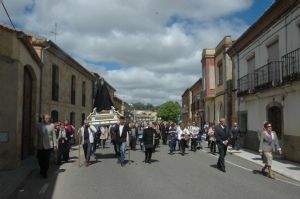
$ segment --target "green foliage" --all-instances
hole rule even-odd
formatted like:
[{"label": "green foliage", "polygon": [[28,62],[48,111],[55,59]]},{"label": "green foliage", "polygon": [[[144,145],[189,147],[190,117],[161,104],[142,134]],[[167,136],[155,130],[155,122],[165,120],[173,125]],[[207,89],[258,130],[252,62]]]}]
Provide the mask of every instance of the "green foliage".
[{"label": "green foliage", "polygon": [[180,114],[180,106],[178,102],[168,101],[164,103],[159,107],[157,113],[159,115],[157,116],[162,118],[162,120],[167,121],[171,121],[176,122],[177,120],[176,116]]}]

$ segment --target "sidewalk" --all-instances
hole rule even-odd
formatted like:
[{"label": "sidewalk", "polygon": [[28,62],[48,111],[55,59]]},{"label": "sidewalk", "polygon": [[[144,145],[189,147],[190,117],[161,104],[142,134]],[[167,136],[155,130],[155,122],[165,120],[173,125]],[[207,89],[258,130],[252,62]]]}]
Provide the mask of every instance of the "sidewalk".
[{"label": "sidewalk", "polygon": [[12,170],[0,171],[0,198],[3,199],[9,198],[12,193],[16,190],[16,188],[20,186],[22,182],[26,179],[26,177],[30,175],[33,170],[38,169],[38,164],[36,158],[37,157],[30,157],[23,161],[21,166],[16,169]]},{"label": "sidewalk", "polygon": [[[272,170],[284,176],[300,182],[300,164],[281,159],[280,158],[275,156],[272,162]],[[235,155],[248,160],[259,165],[264,166],[263,161],[262,163],[261,157],[258,152],[256,154],[256,152],[245,149],[236,150],[232,150],[230,146],[228,152],[229,153]]]}]

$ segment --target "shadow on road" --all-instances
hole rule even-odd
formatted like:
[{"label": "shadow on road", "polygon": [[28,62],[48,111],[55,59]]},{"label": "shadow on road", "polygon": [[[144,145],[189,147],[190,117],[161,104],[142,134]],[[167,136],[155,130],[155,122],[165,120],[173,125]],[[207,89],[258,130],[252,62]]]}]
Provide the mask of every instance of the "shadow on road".
[{"label": "shadow on road", "polygon": [[104,154],[99,153],[95,153],[95,158],[98,159],[116,159],[116,157],[114,153]]}]

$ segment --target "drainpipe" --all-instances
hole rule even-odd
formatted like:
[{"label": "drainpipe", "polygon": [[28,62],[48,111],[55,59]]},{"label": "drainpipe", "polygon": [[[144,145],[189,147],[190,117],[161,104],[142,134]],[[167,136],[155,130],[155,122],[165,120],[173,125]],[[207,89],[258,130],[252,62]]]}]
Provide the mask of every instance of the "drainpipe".
[{"label": "drainpipe", "polygon": [[49,47],[50,49],[50,43],[49,45],[45,47],[41,47],[41,58],[42,66],[40,72],[40,83],[39,98],[39,122],[42,122],[42,93],[43,77],[43,68],[45,63],[44,62],[44,51],[48,49]]},{"label": "drainpipe", "polygon": [[[239,78],[240,80],[240,59],[239,52],[236,52],[236,51],[234,47],[233,49],[236,53],[237,57],[237,94],[239,93],[240,89]],[[241,120],[240,107],[240,96],[237,97],[238,101],[238,124],[240,125]]]}]

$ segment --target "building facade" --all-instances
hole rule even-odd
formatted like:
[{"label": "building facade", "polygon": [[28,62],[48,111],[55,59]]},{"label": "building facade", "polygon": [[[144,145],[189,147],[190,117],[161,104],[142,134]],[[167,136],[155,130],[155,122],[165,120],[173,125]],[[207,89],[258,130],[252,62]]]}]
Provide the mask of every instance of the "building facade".
[{"label": "building facade", "polygon": [[210,123],[215,122],[215,95],[216,97],[215,90],[215,49],[209,48],[203,49],[201,62],[202,64],[202,86],[203,96],[205,111],[205,122],[209,122]]},{"label": "building facade", "polygon": [[201,126],[201,128],[204,124],[204,101],[202,95],[202,78],[199,78],[190,88],[192,101],[191,108],[192,122],[194,122],[197,126]]},{"label": "building facade", "polygon": [[0,88],[0,140],[0,169],[10,169],[18,167],[21,163],[21,161],[29,156],[34,154],[34,144],[36,129],[36,123],[38,122],[38,118],[40,111],[40,80],[42,64],[38,56],[30,43],[31,39],[32,38],[20,31],[16,31],[7,27],[0,25],[0,77],[1,81]]},{"label": "building facade", "polygon": [[85,118],[92,112],[93,106],[93,101],[94,85],[96,77],[60,48],[56,44],[51,41],[36,38],[32,43],[36,51],[43,63],[42,76],[42,113],[50,113],[53,122],[57,122],[59,120],[69,120],[72,125],[78,128],[82,125]]},{"label": "building facade", "polygon": [[135,121],[138,123],[140,123],[147,122],[145,123],[154,122],[157,120],[157,113],[153,111],[141,110],[138,110],[134,111],[134,115]]},{"label": "building facade", "polygon": [[181,112],[182,116],[182,122],[184,126],[188,126],[192,121],[192,113],[191,109],[192,101],[192,93],[189,88],[185,90],[185,91],[182,95],[182,108]]},{"label": "building facade", "polygon": [[222,118],[226,118],[226,123],[230,128],[232,123],[231,117],[232,119],[232,63],[231,59],[227,53],[228,48],[232,46],[232,40],[230,36],[225,36],[219,43],[215,49],[214,64],[215,62],[215,96],[214,100],[215,106],[215,120],[218,121]]},{"label": "building facade", "polygon": [[270,121],[279,138],[286,158],[293,161],[300,161],[300,123],[296,120],[300,107],[298,104],[300,95],[300,2],[296,0],[292,0],[286,1],[282,0],[278,0],[239,38],[228,51],[233,61],[233,68],[234,88],[237,92],[237,96],[234,107],[237,112],[237,116],[242,130],[245,134],[244,139],[244,146],[258,151],[258,142],[257,135],[262,127],[263,121]]}]

